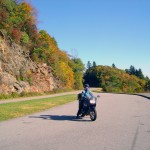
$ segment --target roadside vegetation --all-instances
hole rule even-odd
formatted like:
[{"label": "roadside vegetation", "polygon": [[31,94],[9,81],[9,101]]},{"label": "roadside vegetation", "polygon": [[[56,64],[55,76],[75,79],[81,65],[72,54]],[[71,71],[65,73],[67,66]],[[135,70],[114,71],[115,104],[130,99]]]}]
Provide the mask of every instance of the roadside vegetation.
[{"label": "roadside vegetation", "polygon": [[86,72],[84,74],[84,83],[88,83],[91,87],[97,87],[102,88],[104,92],[123,93],[134,93],[149,92],[150,90],[150,80],[149,78],[144,76],[141,69],[136,69],[132,66],[128,69],[124,70],[118,69],[114,64],[110,67],[111,66],[106,66],[98,65],[98,67],[94,61],[92,65],[89,61],[88,63]]},{"label": "roadside vegetation", "polygon": [[[82,78],[84,69],[84,65],[81,60],[81,59],[76,57],[69,54],[68,54],[66,50],[61,50],[58,46],[57,42],[54,37],[53,37],[46,32],[48,31],[42,30],[38,30],[37,25],[37,12],[35,8],[29,3],[25,1],[19,0],[0,0],[0,34],[7,40],[10,45],[13,43],[17,43],[18,45],[22,46],[23,49],[25,54],[27,54],[32,61],[42,64],[45,63],[52,68],[52,72],[55,77],[60,80],[61,87],[65,88],[80,89],[82,88]],[[20,80],[29,82],[29,84],[32,84],[32,74],[30,74],[30,78],[26,75],[20,73],[20,76],[17,76],[17,79]]]},{"label": "roadside vegetation", "polygon": [[94,88],[96,89],[92,90],[92,92],[100,93],[104,91],[103,90],[102,88]]},{"label": "roadside vegetation", "polygon": [[0,94],[0,101],[4,100],[8,100],[8,99],[13,101],[13,99],[14,101],[16,97],[17,98],[30,97],[37,96],[48,95],[52,94],[61,93],[75,91],[71,89],[55,89],[55,90],[47,92],[41,92],[43,93],[37,92],[23,92],[19,94],[16,92],[15,92],[11,94]]},{"label": "roadside vegetation", "polygon": [[53,107],[56,106],[60,105],[77,100],[77,96],[75,95],[66,95],[64,96],[59,96],[51,98],[47,98],[34,100],[18,102],[7,103],[5,104],[0,104],[0,121],[2,121],[6,120],[23,116],[37,112],[39,112]]}]

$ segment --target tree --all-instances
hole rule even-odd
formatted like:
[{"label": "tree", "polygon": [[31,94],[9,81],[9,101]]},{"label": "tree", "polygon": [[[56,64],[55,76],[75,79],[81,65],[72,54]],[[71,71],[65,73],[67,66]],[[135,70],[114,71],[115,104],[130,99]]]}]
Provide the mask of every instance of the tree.
[{"label": "tree", "polygon": [[112,67],[112,68],[116,68],[115,64],[113,62]]},{"label": "tree", "polygon": [[98,71],[97,67],[93,67],[91,68],[86,70],[86,72],[85,72],[83,77],[84,81],[84,84],[88,84],[92,87],[99,87],[101,85],[101,81],[100,76],[101,78],[101,72]]},{"label": "tree", "polygon": [[146,91],[150,91],[150,80],[148,80],[145,87]]},{"label": "tree", "polygon": [[97,66],[95,61],[93,61],[93,66],[91,67],[96,67]]},{"label": "tree", "polygon": [[79,89],[83,88],[83,72],[85,68],[83,63],[80,58],[72,58],[69,63],[70,67],[73,69],[74,75],[74,87],[75,89]]},{"label": "tree", "polygon": [[60,62],[60,73],[61,71],[60,79],[62,80],[64,87],[71,88],[73,88],[74,81],[74,77],[72,69],[68,66],[69,65],[64,62]]},{"label": "tree", "polygon": [[[29,40],[31,40],[30,44],[34,45],[35,39],[37,39],[38,31],[36,25],[36,14],[34,9],[30,4],[26,2],[22,2],[21,0],[0,0],[0,27],[1,29],[5,29],[7,31],[7,35],[15,42],[20,44],[20,42],[22,43],[23,36],[25,35],[24,33],[29,36]],[[27,42],[27,35],[26,37],[26,44],[30,42]],[[28,46],[30,45],[25,45]]]},{"label": "tree", "polygon": [[129,69],[125,69],[126,73],[128,73],[130,75],[136,75],[137,71],[134,66],[131,65]]},{"label": "tree", "polygon": [[146,81],[135,76],[131,75],[130,75],[126,73],[122,70],[115,68],[114,68],[107,66],[98,66],[94,68],[94,67],[91,68],[86,70],[86,71],[83,78],[84,78],[84,83],[88,83],[90,86],[95,87],[99,87],[103,88],[104,91],[109,92],[125,92],[130,93],[139,92],[143,92],[145,87]]},{"label": "tree", "polygon": [[143,73],[141,69],[138,70],[137,69],[135,74],[138,78],[143,79],[144,79],[144,77]]},{"label": "tree", "polygon": [[88,61],[87,64],[87,69],[90,69],[92,66],[90,61]]},{"label": "tree", "polygon": [[136,70],[134,66],[131,65],[129,71],[131,75],[135,75],[136,74]]},{"label": "tree", "polygon": [[22,35],[21,42],[23,45],[26,44],[30,43],[29,42],[29,37],[27,33],[25,31]]}]

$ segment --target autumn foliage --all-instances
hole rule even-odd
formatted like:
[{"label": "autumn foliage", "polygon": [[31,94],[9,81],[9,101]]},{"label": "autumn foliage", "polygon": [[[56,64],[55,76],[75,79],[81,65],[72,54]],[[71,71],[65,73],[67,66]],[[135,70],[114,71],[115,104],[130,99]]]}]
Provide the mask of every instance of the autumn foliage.
[{"label": "autumn foliage", "polygon": [[[61,85],[65,88],[73,88],[80,89],[82,86],[82,78],[84,67],[84,66],[81,60],[77,58],[76,59],[81,61],[76,62],[75,59],[69,57],[69,55],[64,51],[60,50],[54,37],[52,37],[44,30],[38,30],[37,27],[36,11],[32,6],[32,5],[24,1],[23,2],[15,0],[0,0],[0,27],[1,33],[2,31],[5,36],[5,37],[11,39],[11,41],[21,45],[24,49],[29,55],[32,60],[37,63],[45,63],[50,66],[51,66],[53,71],[53,75],[60,80]],[[78,67],[80,64],[81,68]]]},{"label": "autumn foliage", "polygon": [[85,73],[84,76],[84,82],[90,84],[90,86],[96,87],[100,87],[103,88],[104,91],[109,92],[116,92],[123,93],[121,92],[129,93],[142,92],[145,90],[146,80],[142,79],[139,78],[134,75],[131,75],[127,73],[123,70],[117,69],[119,68],[115,68],[108,66],[104,66],[98,65],[100,66],[92,67],[88,68]]}]

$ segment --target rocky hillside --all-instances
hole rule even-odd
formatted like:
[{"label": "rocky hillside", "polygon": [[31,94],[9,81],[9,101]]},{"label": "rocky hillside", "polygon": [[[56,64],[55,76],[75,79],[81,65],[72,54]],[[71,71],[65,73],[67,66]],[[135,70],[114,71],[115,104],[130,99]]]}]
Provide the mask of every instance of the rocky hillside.
[{"label": "rocky hillside", "polygon": [[9,93],[16,92],[20,93],[23,91],[32,92],[51,91],[58,88],[69,89],[82,89],[82,78],[84,70],[84,65],[80,58],[75,57],[68,54],[67,50],[62,50],[58,47],[57,40],[44,30],[38,30],[37,24],[38,20],[37,18],[36,9],[29,3],[25,1],[7,0],[0,0],[0,93]]},{"label": "rocky hillside", "polygon": [[38,64],[34,62],[30,59],[29,54],[24,52],[23,47],[11,42],[11,40],[6,40],[3,34],[1,32],[0,35],[0,93],[10,93],[15,92],[20,93],[24,91],[29,92],[35,92],[50,91],[56,88],[59,88],[60,82],[59,80],[55,78],[52,74],[52,69],[51,67],[46,65],[46,63],[40,64]]}]

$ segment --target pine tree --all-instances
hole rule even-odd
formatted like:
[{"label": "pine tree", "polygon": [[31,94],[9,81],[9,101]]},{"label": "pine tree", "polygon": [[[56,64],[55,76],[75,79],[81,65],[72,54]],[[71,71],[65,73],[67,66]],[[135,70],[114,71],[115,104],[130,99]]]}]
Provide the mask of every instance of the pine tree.
[{"label": "pine tree", "polygon": [[93,67],[96,67],[97,66],[95,61],[93,61]]},{"label": "pine tree", "polygon": [[90,61],[88,61],[87,65],[87,69],[90,69],[92,66]]},{"label": "pine tree", "polygon": [[131,75],[136,75],[136,71],[135,67],[131,65],[129,71]]},{"label": "pine tree", "polygon": [[116,68],[115,64],[113,62],[112,67],[112,68]]},{"label": "pine tree", "polygon": [[144,77],[143,73],[141,69],[140,70],[139,68],[137,77],[141,79],[144,79]]}]

